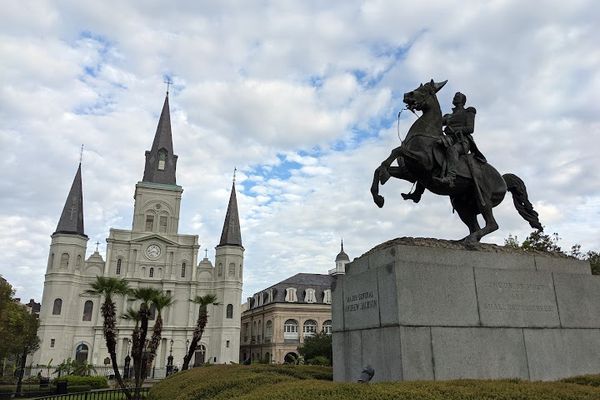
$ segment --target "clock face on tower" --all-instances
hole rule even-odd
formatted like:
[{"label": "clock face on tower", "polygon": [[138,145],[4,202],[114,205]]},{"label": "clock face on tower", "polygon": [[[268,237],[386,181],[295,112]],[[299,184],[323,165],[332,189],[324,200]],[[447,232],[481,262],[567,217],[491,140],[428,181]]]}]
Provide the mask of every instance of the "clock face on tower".
[{"label": "clock face on tower", "polygon": [[150,245],[149,245],[146,250],[146,256],[151,259],[155,259],[159,257],[161,253],[161,249],[158,245],[154,244]]}]

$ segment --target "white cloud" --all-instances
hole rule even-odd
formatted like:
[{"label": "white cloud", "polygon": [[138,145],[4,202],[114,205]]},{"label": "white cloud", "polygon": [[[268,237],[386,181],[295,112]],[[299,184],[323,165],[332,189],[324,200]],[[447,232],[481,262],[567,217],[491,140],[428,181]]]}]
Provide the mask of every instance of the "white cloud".
[{"label": "white cloud", "polygon": [[[454,240],[468,233],[445,198],[426,193],[420,204],[402,201],[399,193],[411,190],[409,182],[389,182],[382,189],[387,205],[378,210],[368,193],[373,170],[398,142],[394,118],[401,107],[401,94],[432,78],[450,80],[439,96],[444,113],[449,111],[453,93],[461,89],[478,111],[475,138],[491,163],[502,173],[513,172],[525,181],[531,198],[549,232],[559,232],[564,248],[577,241],[587,249],[599,249],[600,164],[596,153],[600,138],[600,52],[597,47],[599,8],[593,1],[545,1],[531,8],[515,1],[414,3],[409,6],[395,1],[265,2],[259,7],[249,2],[92,2],[66,1],[25,1],[4,6],[0,21],[0,133],[3,172],[0,222],[4,226],[0,249],[6,257],[0,272],[16,285],[19,296],[40,298],[49,242],[77,165],[80,144],[85,143],[83,172],[86,230],[91,242],[104,241],[110,227],[130,227],[134,186],[143,174],[144,151],[150,147],[164,95],[163,75],[171,75],[175,83],[170,98],[175,150],[178,155],[178,181],[184,188],[180,232],[199,234],[201,245],[212,249],[219,239],[234,167],[238,167],[238,197],[246,257],[245,296],[299,271],[326,272],[332,265],[342,236],[352,258],[382,241],[399,236],[435,236]],[[499,243],[511,232],[523,239],[531,230],[515,211],[509,195],[495,211],[501,229],[485,239]],[[402,138],[415,117],[404,112],[399,125]]]}]

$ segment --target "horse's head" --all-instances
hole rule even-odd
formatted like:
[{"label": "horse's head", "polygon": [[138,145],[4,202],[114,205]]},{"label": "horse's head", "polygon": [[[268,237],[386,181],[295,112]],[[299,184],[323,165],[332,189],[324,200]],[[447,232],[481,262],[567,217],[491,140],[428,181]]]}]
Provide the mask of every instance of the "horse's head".
[{"label": "horse's head", "polygon": [[431,101],[436,101],[435,98],[436,93],[448,82],[446,81],[436,83],[432,80],[426,84],[422,84],[417,88],[404,94],[404,98],[403,100],[409,110],[414,111],[412,110],[426,111],[429,107]]}]

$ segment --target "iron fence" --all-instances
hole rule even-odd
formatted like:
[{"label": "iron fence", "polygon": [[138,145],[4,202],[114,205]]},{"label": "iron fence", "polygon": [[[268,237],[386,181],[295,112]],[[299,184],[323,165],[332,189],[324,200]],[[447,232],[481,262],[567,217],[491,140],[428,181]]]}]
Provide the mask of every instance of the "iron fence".
[{"label": "iron fence", "polygon": [[[36,398],[32,400],[122,400],[126,398],[125,395],[121,389],[110,389],[108,390],[98,390],[86,392],[54,395]],[[150,389],[146,387],[140,389],[140,399],[145,399]]]}]

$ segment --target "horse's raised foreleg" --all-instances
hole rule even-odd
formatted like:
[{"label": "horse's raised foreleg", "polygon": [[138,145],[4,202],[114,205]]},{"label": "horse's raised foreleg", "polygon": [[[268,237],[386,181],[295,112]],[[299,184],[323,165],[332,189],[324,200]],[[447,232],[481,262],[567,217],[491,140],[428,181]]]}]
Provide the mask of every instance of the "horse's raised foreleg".
[{"label": "horse's raised foreleg", "polygon": [[390,155],[381,164],[374,172],[372,184],[370,190],[374,201],[379,208],[383,207],[384,203],[384,199],[383,196],[379,195],[379,184],[383,185],[388,181],[391,176],[390,170],[392,162],[400,156],[401,152],[400,147],[396,147],[398,148],[393,149]]},{"label": "horse's raised foreleg", "polygon": [[[383,196],[379,195],[379,184],[382,179],[382,171],[384,168],[383,164],[375,170],[371,187],[371,192],[373,199],[377,206],[381,208],[384,204],[384,200]],[[415,182],[414,178],[406,168],[401,161],[400,166],[394,167],[389,167],[385,168],[388,178],[393,177],[399,179],[406,180],[410,182]]]},{"label": "horse's raised foreleg", "polygon": [[383,207],[384,203],[384,199],[383,196],[379,195],[379,185],[380,177],[382,166],[380,166],[374,171],[374,175],[372,183],[371,188],[370,190],[373,198],[373,200],[379,208]]}]

